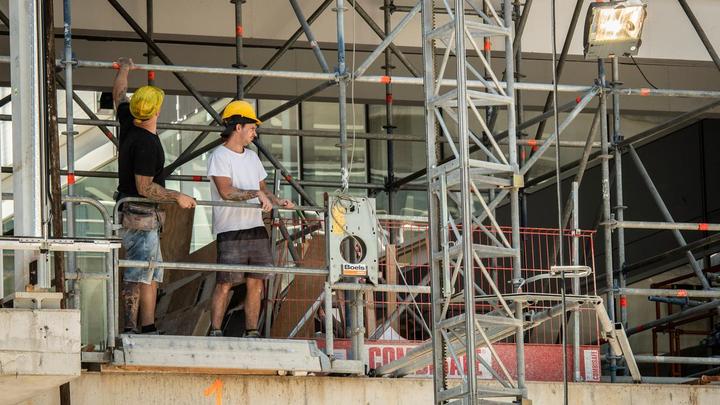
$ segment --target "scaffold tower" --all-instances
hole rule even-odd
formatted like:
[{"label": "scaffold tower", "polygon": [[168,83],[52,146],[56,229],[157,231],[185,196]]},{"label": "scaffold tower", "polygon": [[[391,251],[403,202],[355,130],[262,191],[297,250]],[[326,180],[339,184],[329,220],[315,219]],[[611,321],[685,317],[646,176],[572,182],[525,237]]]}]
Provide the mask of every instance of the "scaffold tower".
[{"label": "scaffold tower", "polygon": [[[453,403],[474,404],[485,397],[513,397],[519,400],[526,396],[524,384],[522,304],[510,307],[482,261],[511,257],[514,284],[520,280],[519,220],[518,192],[523,183],[517,161],[514,85],[512,10],[510,0],[503,0],[502,18],[490,2],[455,0],[453,5],[442,2],[449,17],[446,23],[435,25],[433,0],[423,0],[423,45],[428,173],[427,177],[430,196],[432,279],[433,351],[435,398],[437,404]],[[516,335],[518,379],[513,379],[492,348],[493,341]],[[493,375],[502,384],[501,388],[478,387],[477,381],[478,367],[493,370],[477,353],[478,346],[488,346],[503,373]],[[492,36],[504,40],[506,85],[502,86],[484,50],[488,49]],[[507,110],[507,151],[501,148],[484,113],[501,107]],[[495,218],[495,208],[509,197],[511,206],[511,235],[508,239]],[[460,385],[448,386],[448,369],[444,360],[448,358],[464,371]],[[476,297],[495,294],[493,301],[496,309],[486,314],[477,314]],[[438,165],[438,145],[445,140],[454,159]],[[482,291],[475,281],[476,275],[486,279],[492,291]],[[462,314],[454,316],[448,316],[450,305],[462,304]],[[481,82],[485,88],[468,88],[468,75]],[[470,156],[471,143],[482,149],[479,156]],[[436,65],[435,46],[444,51],[440,62]],[[474,238],[474,229],[478,229],[488,238]],[[482,64],[476,68],[468,57],[469,53]],[[481,134],[472,132],[470,122],[482,130]],[[457,80],[447,83],[443,80],[453,74]],[[463,352],[466,358],[464,365],[459,358]],[[456,63],[452,69],[451,56]]]}]

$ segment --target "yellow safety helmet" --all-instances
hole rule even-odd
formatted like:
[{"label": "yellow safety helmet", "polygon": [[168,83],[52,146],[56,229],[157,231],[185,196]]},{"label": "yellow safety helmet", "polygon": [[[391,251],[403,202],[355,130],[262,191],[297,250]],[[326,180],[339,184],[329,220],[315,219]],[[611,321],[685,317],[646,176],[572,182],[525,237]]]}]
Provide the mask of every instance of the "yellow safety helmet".
[{"label": "yellow safety helmet", "polygon": [[263,123],[257,118],[254,107],[248,102],[243,100],[236,100],[229,103],[224,109],[222,114],[222,118],[225,123],[232,117],[237,116],[248,119],[255,122],[258,126]]},{"label": "yellow safety helmet", "polygon": [[130,111],[133,117],[139,120],[146,120],[151,118],[157,114],[161,107],[164,97],[164,92],[159,88],[154,86],[146,85],[136,90],[130,100]]}]

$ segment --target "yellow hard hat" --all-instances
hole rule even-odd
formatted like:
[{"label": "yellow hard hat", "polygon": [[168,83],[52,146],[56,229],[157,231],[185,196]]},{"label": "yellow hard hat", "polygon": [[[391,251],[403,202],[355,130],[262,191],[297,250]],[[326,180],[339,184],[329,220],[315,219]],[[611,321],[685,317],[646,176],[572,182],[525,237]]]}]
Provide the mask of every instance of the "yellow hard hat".
[{"label": "yellow hard hat", "polygon": [[254,107],[248,102],[243,100],[236,100],[231,102],[227,105],[223,111],[222,116],[223,121],[226,123],[229,118],[236,116],[246,118],[253,121],[258,125],[263,123],[257,118]]},{"label": "yellow hard hat", "polygon": [[130,111],[133,117],[140,120],[146,120],[156,115],[160,109],[164,98],[164,92],[160,88],[153,86],[148,85],[141,87],[135,91],[130,101]]}]

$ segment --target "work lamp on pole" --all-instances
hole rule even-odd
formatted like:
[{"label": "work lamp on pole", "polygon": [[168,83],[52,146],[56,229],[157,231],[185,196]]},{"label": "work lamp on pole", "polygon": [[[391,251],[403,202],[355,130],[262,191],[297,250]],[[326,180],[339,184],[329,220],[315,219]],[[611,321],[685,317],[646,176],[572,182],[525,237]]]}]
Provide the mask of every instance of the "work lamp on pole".
[{"label": "work lamp on pole", "polygon": [[641,40],[641,34],[647,13],[645,4],[638,0],[594,2],[589,5],[585,24],[584,51],[586,59],[594,59],[615,56],[637,55]]}]

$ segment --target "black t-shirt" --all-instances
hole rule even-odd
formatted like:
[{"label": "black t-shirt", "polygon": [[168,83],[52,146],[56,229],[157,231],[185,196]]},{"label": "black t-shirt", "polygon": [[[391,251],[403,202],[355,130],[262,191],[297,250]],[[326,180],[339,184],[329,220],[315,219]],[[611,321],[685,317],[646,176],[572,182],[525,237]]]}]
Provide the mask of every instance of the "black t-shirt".
[{"label": "black t-shirt", "polygon": [[117,107],[117,118],[120,124],[118,166],[119,181],[118,190],[123,197],[132,196],[140,196],[136,188],[135,175],[152,176],[154,182],[164,187],[166,182],[162,174],[164,163],[164,151],[158,136],[144,129],[134,125],[128,102],[124,102]]}]

